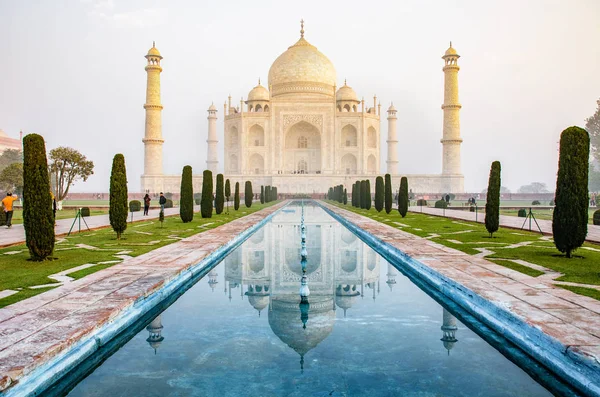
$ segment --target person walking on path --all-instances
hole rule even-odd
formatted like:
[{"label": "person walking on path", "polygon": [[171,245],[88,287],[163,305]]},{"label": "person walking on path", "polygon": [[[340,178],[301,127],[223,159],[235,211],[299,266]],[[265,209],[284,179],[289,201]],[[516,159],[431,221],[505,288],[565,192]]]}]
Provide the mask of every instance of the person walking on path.
[{"label": "person walking on path", "polygon": [[161,207],[161,211],[163,211],[166,203],[166,198],[163,194],[162,191],[160,194],[159,203]]},{"label": "person walking on path", "polygon": [[6,214],[6,222],[7,228],[11,228],[12,224],[13,210],[13,204],[18,198],[17,194],[13,196],[11,192],[8,192],[6,197],[2,200],[2,204],[4,208],[4,210]]},{"label": "person walking on path", "polygon": [[143,215],[148,217],[148,213],[151,201],[149,194],[146,194],[144,197],[144,211]]}]

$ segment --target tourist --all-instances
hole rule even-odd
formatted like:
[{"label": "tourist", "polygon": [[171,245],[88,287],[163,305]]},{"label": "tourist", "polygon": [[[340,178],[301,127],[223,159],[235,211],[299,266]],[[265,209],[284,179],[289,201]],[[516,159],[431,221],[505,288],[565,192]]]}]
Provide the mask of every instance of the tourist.
[{"label": "tourist", "polygon": [[53,219],[56,226],[56,218],[57,204],[56,199],[53,193],[51,191],[50,194],[52,199],[52,203]]},{"label": "tourist", "polygon": [[6,197],[2,200],[2,204],[6,215],[6,222],[7,228],[11,228],[12,224],[13,210],[13,202],[17,200],[19,196],[15,195],[13,196],[11,192],[8,192]]},{"label": "tourist", "polygon": [[163,194],[163,192],[160,192],[159,205],[160,203],[161,211],[164,211],[164,209],[166,202],[166,198]]},{"label": "tourist", "polygon": [[148,213],[151,201],[149,194],[145,194],[144,199],[144,211],[143,215],[148,217]]}]

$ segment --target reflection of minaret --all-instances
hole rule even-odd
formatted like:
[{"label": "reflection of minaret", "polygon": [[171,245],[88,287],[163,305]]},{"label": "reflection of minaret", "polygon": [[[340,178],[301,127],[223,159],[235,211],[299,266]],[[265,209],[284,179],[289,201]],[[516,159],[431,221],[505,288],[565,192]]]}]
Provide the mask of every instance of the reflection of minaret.
[{"label": "reflection of minaret", "polygon": [[389,263],[388,264],[388,269],[387,274],[386,274],[388,278],[386,282],[388,285],[391,291],[396,282],[395,278],[397,274],[397,270]]},{"label": "reflection of minaret", "polygon": [[146,340],[156,353],[157,348],[159,347],[164,338],[161,334],[163,327],[161,321],[161,315],[159,315],[145,328],[149,332],[149,336]]},{"label": "reflection of minaret", "polygon": [[449,312],[444,308],[443,311],[443,324],[441,328],[443,332],[443,336],[441,340],[444,346],[447,350],[449,355],[450,351],[454,346],[454,344],[458,341],[455,336],[457,329],[456,322],[456,318]]},{"label": "reflection of minaret", "polygon": [[214,271],[214,267],[209,273],[208,275],[209,279],[208,283],[212,290],[214,293],[214,291],[216,284],[218,284],[217,278],[218,274]]}]

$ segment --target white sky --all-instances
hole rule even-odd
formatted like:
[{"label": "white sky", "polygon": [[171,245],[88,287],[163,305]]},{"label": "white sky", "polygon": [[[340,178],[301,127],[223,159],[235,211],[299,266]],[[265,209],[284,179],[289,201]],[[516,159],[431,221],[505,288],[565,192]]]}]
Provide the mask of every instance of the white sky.
[{"label": "white sky", "polygon": [[[494,159],[503,162],[502,184],[514,190],[533,181],[545,182],[554,190],[560,131],[571,125],[584,126],[584,119],[593,114],[600,91],[600,0],[535,0],[469,1],[465,0],[339,1],[307,1],[81,0],[26,1],[0,0],[0,128],[16,139],[20,130],[44,135],[48,149],[64,145],[78,149],[96,164],[94,177],[75,186],[74,191],[107,191],[112,156],[118,152],[125,154],[131,191],[139,191],[139,177],[143,170],[143,150],[146,53],[154,39],[164,58],[162,78],[164,173],[180,174],[183,165],[192,164],[196,174],[206,166],[207,109],[213,100],[219,111],[219,135],[222,140],[222,105],[229,93],[238,104],[260,78],[266,83],[270,64],[299,38],[299,19],[305,18],[305,37],[334,63],[340,86],[345,79],[369,105],[376,93],[384,110],[392,100],[399,111],[400,167],[402,173],[441,173],[441,146],[443,86],[442,58],[450,40],[461,56],[459,73],[463,169],[467,191],[479,191],[486,187],[490,164]],[[382,121],[382,148],[387,137],[387,120]],[[387,154],[381,155],[383,172]]]}]

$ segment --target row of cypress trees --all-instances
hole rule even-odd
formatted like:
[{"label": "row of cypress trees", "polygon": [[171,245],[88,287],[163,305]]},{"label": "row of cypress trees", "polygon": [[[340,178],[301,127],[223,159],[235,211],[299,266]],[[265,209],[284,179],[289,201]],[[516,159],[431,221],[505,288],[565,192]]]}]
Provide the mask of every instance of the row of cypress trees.
[{"label": "row of cypress trees", "polygon": [[337,202],[346,204],[347,202],[347,191],[344,187],[343,185],[337,185],[330,188],[329,189],[327,194],[327,198],[331,200],[338,201]]},{"label": "row of cypress trees", "polygon": [[[272,201],[276,201],[278,197],[277,189],[278,188],[273,186],[267,185],[264,189],[264,203],[268,203]],[[262,191],[262,185],[261,187],[261,193]],[[261,199],[261,203],[263,202]]]}]

